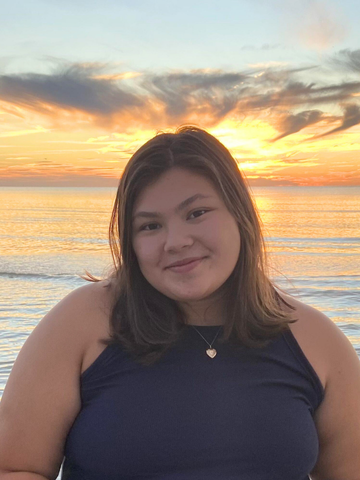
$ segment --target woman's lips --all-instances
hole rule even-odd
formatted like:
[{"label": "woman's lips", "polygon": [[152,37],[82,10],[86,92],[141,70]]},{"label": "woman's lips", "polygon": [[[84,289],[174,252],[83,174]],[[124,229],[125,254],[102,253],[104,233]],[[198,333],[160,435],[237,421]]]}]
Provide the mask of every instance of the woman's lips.
[{"label": "woman's lips", "polygon": [[180,266],[168,267],[168,271],[169,270],[179,273],[185,273],[190,271],[197,267],[204,259],[204,258],[197,260]]}]

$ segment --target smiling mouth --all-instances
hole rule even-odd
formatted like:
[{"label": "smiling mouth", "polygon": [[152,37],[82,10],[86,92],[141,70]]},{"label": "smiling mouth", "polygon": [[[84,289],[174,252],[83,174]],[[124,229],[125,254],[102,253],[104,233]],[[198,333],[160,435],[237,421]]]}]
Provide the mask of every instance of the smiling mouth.
[{"label": "smiling mouth", "polygon": [[179,265],[171,267],[168,267],[168,271],[169,270],[179,273],[185,273],[194,269],[199,265],[200,265],[203,260],[208,257],[203,257],[203,258],[193,261],[183,265]]}]

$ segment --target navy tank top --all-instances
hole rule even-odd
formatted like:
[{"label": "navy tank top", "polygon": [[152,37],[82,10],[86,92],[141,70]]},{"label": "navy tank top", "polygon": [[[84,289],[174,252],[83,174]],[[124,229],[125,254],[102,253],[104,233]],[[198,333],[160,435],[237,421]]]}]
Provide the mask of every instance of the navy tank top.
[{"label": "navy tank top", "polygon": [[[237,345],[230,341],[222,343],[216,340],[213,345],[218,354],[212,359],[206,354],[207,344],[191,326],[186,326],[180,341],[152,366],[143,366],[134,361],[119,344],[108,346],[81,376],[80,383],[82,407],[67,436],[61,480],[291,480],[307,480],[316,463],[319,451],[318,437],[313,417],[324,396],[324,389],[314,369],[305,356],[290,329],[273,340],[265,348],[255,349]],[[210,344],[220,326],[196,326]]]}]

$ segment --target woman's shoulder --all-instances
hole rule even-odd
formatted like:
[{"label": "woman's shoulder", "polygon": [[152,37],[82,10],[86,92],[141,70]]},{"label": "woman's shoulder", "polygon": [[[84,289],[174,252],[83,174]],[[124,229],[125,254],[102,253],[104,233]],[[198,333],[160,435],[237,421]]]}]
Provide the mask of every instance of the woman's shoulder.
[{"label": "woman's shoulder", "polygon": [[[0,407],[0,464],[2,470],[13,471],[20,470],[37,472],[45,478],[55,478],[60,467],[63,457],[63,450],[67,434],[81,408],[81,398],[79,388],[79,374],[84,352],[93,339],[101,330],[101,324],[106,325],[106,310],[109,306],[107,299],[108,290],[103,287],[104,283],[99,282],[74,289],[58,302],[39,322],[26,340],[15,361],[5,388]],[[34,464],[35,457],[39,461],[35,470]],[[19,457],[19,445],[21,453]]]},{"label": "woman's shoulder", "polygon": [[340,331],[340,330],[331,319],[319,310],[307,304],[292,296],[281,293],[282,298],[296,310],[292,311],[294,316],[298,321],[289,325],[293,333],[295,332],[309,338],[313,337],[314,341],[322,342],[324,346],[328,346],[328,342],[335,332]]},{"label": "woman's shoulder", "polygon": [[289,324],[290,329],[306,357],[314,369],[318,376],[324,389],[326,388],[329,371],[327,333],[329,329],[328,322],[332,321],[322,313],[322,312],[292,296],[281,293],[281,297],[296,310],[291,310],[286,307],[285,308],[292,312],[292,316],[298,320],[294,323]]},{"label": "woman's shoulder", "polygon": [[82,352],[81,370],[81,374],[93,363],[106,347],[104,344],[100,343],[101,339],[109,338],[110,334],[110,319],[112,307],[114,303],[115,296],[113,284],[108,280],[103,280],[96,282],[92,282],[74,290],[74,302],[76,302],[79,308],[79,316],[77,321],[80,323],[80,327],[85,333],[79,348]]},{"label": "woman's shoulder", "polygon": [[[112,302],[113,289],[109,287],[109,283],[106,279],[101,281],[88,283],[74,289],[61,299],[42,319],[36,327],[37,332],[41,332],[48,337],[57,339],[57,343],[71,344],[73,349],[77,352],[77,356],[82,366],[90,351],[92,352],[99,339],[109,337],[109,324]],[[73,368],[78,368],[75,364]]]},{"label": "woman's shoulder", "polygon": [[311,474],[311,478],[358,478],[358,472],[360,468],[360,462],[358,454],[360,442],[360,364],[357,352],[347,337],[337,325],[328,317],[317,309],[289,296],[283,295],[284,299],[295,308],[299,321],[290,325],[291,330],[320,378],[325,388],[325,396],[314,417],[319,439],[320,450],[317,463]]},{"label": "woman's shoulder", "polygon": [[[96,358],[101,353],[105,346],[99,342],[100,339],[109,338],[110,332],[110,318],[114,295],[114,287],[108,279],[95,282],[89,282],[81,286],[74,289],[64,297],[45,315],[36,328],[37,331],[43,331],[46,336],[56,338],[59,343],[70,344],[76,353],[80,367],[81,374]],[[74,369],[79,369],[78,365],[74,365]]]},{"label": "woman's shoulder", "polygon": [[[60,312],[58,316],[63,318],[63,328],[72,330],[74,328],[81,328],[89,332],[90,337],[96,333],[104,319],[109,317],[111,309],[113,292],[107,280],[100,280],[102,281],[88,283],[73,290],[69,293],[52,308],[52,313]],[[70,315],[65,314],[70,313]]]},{"label": "woman's shoulder", "polygon": [[[326,386],[336,367],[336,357],[341,349],[341,345],[349,342],[345,335],[333,321],[321,311],[307,304],[292,296],[281,293],[281,297],[294,308],[293,315],[298,321],[289,325],[290,329],[304,353],[318,375],[325,390]],[[337,344],[340,348],[340,350],[335,349]]]}]

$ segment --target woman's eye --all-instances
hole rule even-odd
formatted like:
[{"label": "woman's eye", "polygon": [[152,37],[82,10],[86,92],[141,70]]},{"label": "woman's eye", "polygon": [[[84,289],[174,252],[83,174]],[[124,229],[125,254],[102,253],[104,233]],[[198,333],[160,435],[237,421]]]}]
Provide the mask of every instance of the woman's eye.
[{"label": "woman's eye", "polygon": [[198,210],[193,212],[189,215],[191,215],[199,212],[205,212],[205,214],[207,210]]},{"label": "woman's eye", "polygon": [[158,225],[154,223],[151,224],[148,224],[141,227],[140,230],[146,230],[146,226],[147,227],[154,225]]},{"label": "woman's eye", "polygon": [[[152,224],[147,224],[141,227],[140,230],[151,231],[154,229],[147,230],[146,226],[147,227],[150,227],[154,225],[159,225],[156,223],[150,223]],[[196,213],[201,212],[205,212],[206,214],[207,210],[197,210],[193,212],[190,215],[190,216]],[[194,218],[198,218],[197,216]],[[201,214],[200,216],[202,216]]]}]

